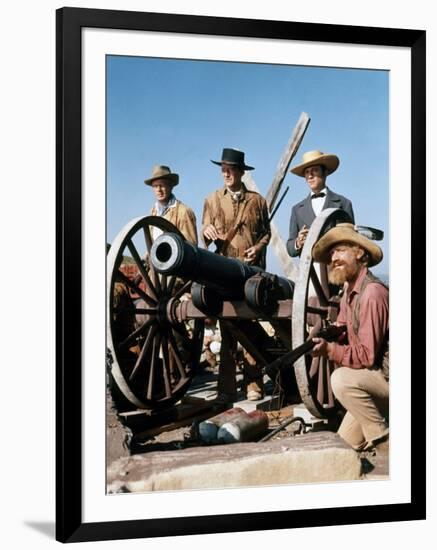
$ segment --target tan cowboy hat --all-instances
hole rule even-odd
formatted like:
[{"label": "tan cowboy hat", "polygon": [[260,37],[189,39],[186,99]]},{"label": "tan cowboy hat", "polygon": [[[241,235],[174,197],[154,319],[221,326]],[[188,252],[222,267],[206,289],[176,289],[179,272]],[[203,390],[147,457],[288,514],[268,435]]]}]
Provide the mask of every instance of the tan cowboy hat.
[{"label": "tan cowboy hat", "polygon": [[152,174],[151,178],[144,180],[144,183],[148,185],[152,185],[153,181],[160,179],[165,179],[170,181],[174,186],[178,184],[179,180],[179,175],[171,172],[171,170],[168,166],[162,165],[155,165],[152,170]]},{"label": "tan cowboy hat", "polygon": [[381,262],[383,255],[381,248],[372,241],[358,232],[353,224],[347,223],[340,223],[328,231],[317,241],[313,247],[312,252],[313,259],[317,262],[328,264],[330,263],[330,251],[333,246],[341,242],[345,242],[355,244],[363,248],[369,254],[369,267],[376,265]]},{"label": "tan cowboy hat", "polygon": [[292,168],[291,172],[299,176],[304,177],[304,172],[307,167],[315,165],[322,165],[326,167],[327,173],[328,175],[334,172],[338,168],[339,164],[339,159],[336,155],[330,154],[326,154],[320,151],[315,150],[304,153],[302,159],[302,163]]}]

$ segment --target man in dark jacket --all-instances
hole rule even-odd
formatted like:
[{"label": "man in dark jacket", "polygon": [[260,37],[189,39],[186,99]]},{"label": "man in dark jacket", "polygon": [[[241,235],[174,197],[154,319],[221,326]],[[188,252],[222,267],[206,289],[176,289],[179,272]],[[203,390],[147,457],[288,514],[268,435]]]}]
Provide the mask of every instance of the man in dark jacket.
[{"label": "man in dark jacket", "polygon": [[305,199],[293,206],[290,219],[289,236],[287,243],[287,250],[290,256],[294,257],[299,256],[311,225],[315,218],[323,209],[332,208],[339,208],[346,211],[354,224],[354,215],[351,201],[341,195],[335,193],[326,186],[327,176],[334,172],[339,166],[339,160],[336,155],[323,153],[319,151],[311,151],[304,154],[302,163],[292,168],[291,172],[306,179],[311,192]]}]

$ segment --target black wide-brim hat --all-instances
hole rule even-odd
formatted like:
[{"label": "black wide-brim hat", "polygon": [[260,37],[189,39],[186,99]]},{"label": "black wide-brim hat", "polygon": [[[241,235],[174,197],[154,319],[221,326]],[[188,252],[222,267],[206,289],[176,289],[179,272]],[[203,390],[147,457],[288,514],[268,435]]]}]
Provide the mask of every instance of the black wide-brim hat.
[{"label": "black wide-brim hat", "polygon": [[220,165],[224,164],[229,164],[238,166],[244,170],[252,170],[255,168],[245,164],[245,155],[242,151],[230,148],[224,148],[222,154],[222,159],[219,161],[210,160],[215,164]]}]

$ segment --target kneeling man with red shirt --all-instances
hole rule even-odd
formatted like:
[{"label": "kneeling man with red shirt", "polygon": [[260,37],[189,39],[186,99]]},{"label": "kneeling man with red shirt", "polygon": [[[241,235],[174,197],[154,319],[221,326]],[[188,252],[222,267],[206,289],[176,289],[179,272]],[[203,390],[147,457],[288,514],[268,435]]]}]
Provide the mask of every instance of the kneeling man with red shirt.
[{"label": "kneeling man with red shirt", "polygon": [[344,285],[337,324],[347,326],[347,339],[343,342],[328,342],[321,338],[313,338],[316,345],[313,350],[313,356],[326,356],[337,365],[331,377],[331,383],[334,394],[347,411],[338,432],[342,438],[358,451],[375,448],[387,448],[389,431],[388,422],[389,398],[388,364],[389,312],[389,289],[367,269],[377,264],[382,260],[382,250],[374,242],[357,232],[353,224],[344,223],[332,228],[314,245],[312,253],[315,261],[328,264],[330,282],[337,285]]}]

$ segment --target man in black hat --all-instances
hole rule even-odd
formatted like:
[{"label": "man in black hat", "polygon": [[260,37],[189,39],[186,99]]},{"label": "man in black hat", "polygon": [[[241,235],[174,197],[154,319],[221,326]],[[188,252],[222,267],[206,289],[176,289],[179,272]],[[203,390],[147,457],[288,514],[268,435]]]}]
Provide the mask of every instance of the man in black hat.
[{"label": "man in black hat", "polygon": [[289,237],[287,241],[287,250],[290,256],[295,257],[300,255],[310,227],[316,216],[323,210],[329,208],[339,208],[346,211],[354,224],[354,215],[351,201],[343,196],[335,193],[326,186],[327,176],[334,172],[339,166],[339,159],[336,155],[324,153],[320,151],[310,151],[303,154],[303,162],[293,168],[291,172],[305,179],[310,189],[310,194],[303,200],[293,206],[290,219],[289,232]]},{"label": "man in black hat", "polygon": [[[259,266],[265,269],[265,251],[271,235],[266,201],[261,195],[246,188],[242,180],[245,170],[253,170],[253,167],[246,165],[244,152],[230,148],[224,148],[221,161],[211,161],[221,167],[224,186],[207,197],[204,204],[202,223],[202,236],[207,248],[213,241],[217,247],[217,252],[225,256],[236,258],[249,264]],[[221,324],[222,342],[220,356],[220,364],[218,390],[223,400],[232,401],[236,394],[236,368],[235,359],[232,352],[237,344],[225,327]],[[245,375],[247,382],[247,399],[256,400],[263,398],[262,374],[255,361],[249,354],[245,353]]]}]

